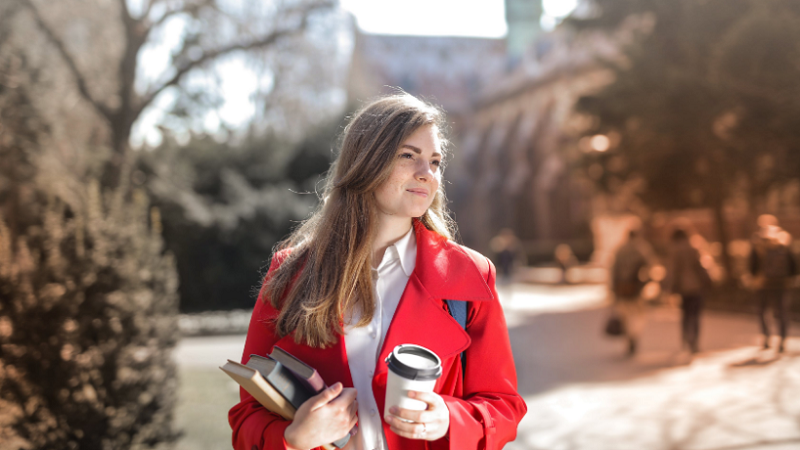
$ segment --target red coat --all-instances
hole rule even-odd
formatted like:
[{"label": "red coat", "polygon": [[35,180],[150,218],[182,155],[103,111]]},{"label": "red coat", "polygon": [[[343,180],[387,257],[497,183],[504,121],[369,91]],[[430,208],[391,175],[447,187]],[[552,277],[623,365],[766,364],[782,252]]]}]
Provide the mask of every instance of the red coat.
[{"label": "red coat", "polygon": [[[444,398],[450,414],[449,436],[436,441],[412,440],[397,436],[384,421],[384,433],[390,450],[452,449],[457,450],[484,449],[500,449],[515,437],[518,424],[528,409],[517,391],[517,378],[505,321],[495,288],[495,268],[489,260],[480,254],[443,238],[414,220],[417,243],[416,266],[403,293],[379,354],[372,384],[379,411],[383,411],[388,368],[383,361],[396,345],[407,343],[418,344],[434,351],[442,359],[443,371],[433,390]],[[316,368],[328,385],[341,381],[345,387],[353,387],[344,342],[341,338],[334,345],[321,349],[295,343],[292,336],[277,337],[269,320],[277,316],[277,312],[270,304],[259,299],[256,303],[247,335],[243,358],[245,363],[251,354],[267,355],[276,344]],[[267,411],[245,391],[241,389],[241,401],[229,411],[229,421],[233,430],[233,446],[237,450],[284,449],[283,433],[289,422]],[[447,311],[445,299],[469,301],[466,333]],[[466,349],[466,375],[462,376],[459,354]],[[278,264],[274,257],[270,271]]]}]

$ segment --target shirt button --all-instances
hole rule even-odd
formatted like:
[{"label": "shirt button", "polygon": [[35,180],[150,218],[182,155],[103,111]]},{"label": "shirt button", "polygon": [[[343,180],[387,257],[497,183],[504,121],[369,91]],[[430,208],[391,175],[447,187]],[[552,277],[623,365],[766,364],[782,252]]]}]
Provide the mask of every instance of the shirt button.
[{"label": "shirt button", "polygon": [[375,416],[377,415],[377,411],[375,409],[371,409],[373,410],[370,410],[370,415],[374,417]]}]

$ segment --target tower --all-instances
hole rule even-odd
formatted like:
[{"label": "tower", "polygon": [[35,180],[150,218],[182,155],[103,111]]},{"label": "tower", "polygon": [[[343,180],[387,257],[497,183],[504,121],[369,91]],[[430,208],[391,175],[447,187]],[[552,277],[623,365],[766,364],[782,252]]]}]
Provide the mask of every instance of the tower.
[{"label": "tower", "polygon": [[543,11],[542,0],[505,0],[505,14],[508,27],[507,44],[508,57],[512,60],[520,60],[528,48],[538,37],[541,32],[541,27],[540,22]]}]

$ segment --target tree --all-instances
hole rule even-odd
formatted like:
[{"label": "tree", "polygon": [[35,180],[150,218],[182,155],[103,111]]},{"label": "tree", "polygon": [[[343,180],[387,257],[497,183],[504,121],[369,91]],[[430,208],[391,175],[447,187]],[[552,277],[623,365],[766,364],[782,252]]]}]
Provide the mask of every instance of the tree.
[{"label": "tree", "polygon": [[[284,45],[313,21],[310,12],[325,8],[322,2],[281,3],[278,10],[256,9],[249,23],[225,8],[232,2],[155,0],[136,2],[11,0],[0,2],[0,404],[0,439],[22,448],[72,449],[77,448],[138,449],[176,438],[171,419],[175,398],[175,364],[170,355],[177,339],[177,280],[173,258],[162,248],[160,211],[150,205],[143,189],[130,186],[128,138],[133,124],[158,97],[174,89],[190,90],[189,77],[226,55],[270,47],[278,54],[286,50]],[[138,75],[139,58],[149,39],[172,21],[180,21],[186,27],[167,71],[150,85]],[[208,104],[208,99],[195,95],[191,98]],[[175,108],[192,104],[184,99]]]},{"label": "tree", "polygon": [[796,150],[800,140],[800,64],[800,5],[790,0],[759,1],[755,0],[595,0],[590,15],[571,19],[568,23],[581,29],[632,29],[636,36],[617,61],[603,61],[616,74],[616,81],[596,94],[583,97],[576,109],[596,119],[585,135],[607,134],[616,145],[608,152],[588,154],[586,167],[594,167],[593,177],[603,189],[612,190],[631,180],[639,180],[639,197],[653,209],[673,209],[691,207],[709,207],[713,210],[727,273],[731,274],[731,263],[727,251],[728,233],[722,208],[738,193],[744,192],[752,208],[759,196],[796,178],[800,168],[800,156]]},{"label": "tree", "polygon": [[318,202],[317,188],[332,159],[336,136],[342,117],[337,118],[307,133],[306,139],[296,143],[272,134],[251,138],[239,144],[221,143],[209,136],[196,136],[183,146],[169,138],[154,151],[143,154],[138,163],[134,181],[145,187],[162,214],[166,246],[175,256],[181,281],[180,296],[180,310],[186,312],[240,308],[251,309],[254,301],[253,288],[258,288],[259,270],[263,271],[274,246],[313,211]]},{"label": "tree", "polygon": [[[103,174],[103,186],[115,187],[119,184],[123,164],[128,156],[129,142],[133,125],[156,99],[169,89],[185,87],[184,82],[194,71],[204,68],[225,57],[238,52],[264,53],[283,44],[284,40],[302,33],[308,28],[315,12],[331,10],[336,3],[332,0],[313,0],[271,3],[267,5],[259,1],[243,1],[239,5],[221,0],[142,0],[134,13],[133,2],[126,0],[115,0],[114,5],[121,29],[121,48],[117,50],[118,65],[114,71],[91,75],[79,52],[73,51],[74,43],[66,38],[64,30],[70,23],[58,18],[59,7],[41,8],[42,2],[35,0],[19,0],[30,11],[37,26],[63,60],[81,96],[108,125],[111,133],[112,156],[108,159]],[[180,43],[172,53],[167,71],[150,84],[139,78],[140,57],[144,48],[156,33],[172,20],[182,20],[184,25]],[[97,5],[89,6],[72,2],[59,2],[61,7],[78,8],[88,15]],[[98,76],[107,77],[114,82],[102,82]],[[147,84],[143,91],[136,88],[141,84]],[[110,8],[96,8],[107,14]]]},{"label": "tree", "polygon": [[143,448],[176,438],[171,419],[175,396],[175,367],[170,351],[177,339],[177,280],[171,258],[163,253],[157,218],[152,216],[143,192],[133,192],[130,202],[125,196],[102,194],[97,182],[87,182],[62,166],[49,170],[54,160],[47,157],[57,126],[45,122],[34,98],[47,87],[37,82],[43,69],[20,57],[8,22],[15,12],[12,8],[0,8],[0,119],[0,262],[0,414],[4,425],[0,439],[16,448],[47,448],[52,449],[103,448],[114,449]]}]

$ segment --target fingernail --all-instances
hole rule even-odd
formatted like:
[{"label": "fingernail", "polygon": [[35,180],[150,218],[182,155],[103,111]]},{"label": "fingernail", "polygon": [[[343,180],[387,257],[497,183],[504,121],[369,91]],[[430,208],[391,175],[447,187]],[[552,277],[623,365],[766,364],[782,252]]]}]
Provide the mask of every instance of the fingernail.
[{"label": "fingernail", "polygon": [[398,412],[398,407],[394,406],[392,407],[390,407],[389,412],[393,414],[397,414]]},{"label": "fingernail", "polygon": [[414,391],[408,391],[408,397],[411,398],[415,398],[416,396],[416,392]]}]

